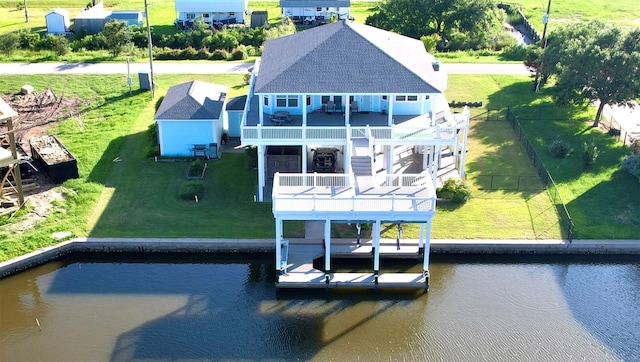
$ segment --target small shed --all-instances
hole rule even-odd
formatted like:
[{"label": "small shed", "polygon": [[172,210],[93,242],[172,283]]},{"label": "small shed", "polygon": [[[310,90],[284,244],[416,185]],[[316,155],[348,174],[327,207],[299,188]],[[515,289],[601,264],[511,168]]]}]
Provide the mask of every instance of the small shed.
[{"label": "small shed", "polygon": [[112,12],[104,10],[102,0],[92,7],[81,12],[74,19],[74,31],[78,32],[80,31],[84,31],[88,34],[96,34],[102,31],[108,19],[107,18]]},{"label": "small shed", "polygon": [[45,14],[45,19],[47,28],[47,32],[51,34],[64,34],[70,30],[70,23],[69,12],[66,10],[61,8],[57,8]]},{"label": "small shed", "polygon": [[217,155],[211,155],[206,151],[220,144],[224,130],[226,97],[228,90],[226,86],[194,80],[189,82],[173,86],[169,89],[159,107],[154,119],[157,124],[160,155],[171,157],[188,157],[199,156],[212,157]]},{"label": "small shed", "polygon": [[268,23],[268,13],[265,9],[264,11],[253,11],[251,14],[250,20],[250,24],[251,28],[255,28],[263,26]]},{"label": "small shed", "polygon": [[227,120],[228,120],[226,129],[229,137],[241,137],[241,123],[247,97],[247,95],[231,98],[226,106],[227,116]]}]

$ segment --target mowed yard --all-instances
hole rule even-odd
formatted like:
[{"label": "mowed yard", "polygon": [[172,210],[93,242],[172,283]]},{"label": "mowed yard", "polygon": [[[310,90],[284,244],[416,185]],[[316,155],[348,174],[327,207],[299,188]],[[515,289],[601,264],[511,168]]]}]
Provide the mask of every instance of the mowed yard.
[{"label": "mowed yard", "polygon": [[[256,176],[244,153],[225,153],[219,161],[210,161],[204,182],[205,188],[198,202],[179,200],[180,185],[184,182],[189,162],[156,162],[147,156],[148,140],[146,130],[152,122],[154,105],[149,93],[136,91],[130,97],[125,75],[93,76],[52,76],[6,76],[0,79],[0,91],[14,92],[27,81],[40,91],[48,85],[57,93],[84,98],[86,106],[82,118],[84,128],[79,127],[76,119],[70,119],[51,129],[50,133],[57,135],[78,159],[81,178],[64,182],[60,189],[64,196],[35,228],[18,233],[9,225],[20,221],[22,212],[10,220],[3,219],[0,228],[0,259],[4,260],[55,242],[50,235],[57,231],[72,231],[75,236],[246,238],[272,238],[275,232],[271,204],[252,201],[256,191]],[[433,238],[558,238],[562,236],[555,208],[544,190],[478,190],[468,203],[459,207],[449,205],[439,206],[432,233]],[[573,176],[559,177],[563,196],[576,220],[577,236],[583,238],[634,238],[640,235],[639,207],[640,187],[616,170],[625,148],[603,137],[602,165],[587,172],[572,166],[560,169],[574,172]],[[528,177],[536,174],[514,137],[508,122],[472,120],[468,158],[468,177],[475,185],[482,185],[486,175],[514,175]],[[540,96],[527,91],[532,81],[527,77],[507,76],[452,76],[447,94],[450,99],[475,101],[480,100],[490,107],[501,108],[511,105],[524,114],[528,106],[547,101],[544,94]],[[194,79],[230,85],[230,97],[247,93],[241,75],[218,75],[196,76],[161,75],[158,79],[158,95],[164,94],[169,86]],[[594,130],[584,130],[584,120],[567,117],[564,123],[550,122],[534,138],[544,152],[544,141],[560,131],[576,137],[598,137]],[[597,210],[604,205],[624,210],[625,218],[609,214],[592,215],[593,210],[580,210],[583,206]],[[301,223],[292,222],[285,225],[285,234],[289,237],[303,236],[304,231]],[[354,229],[344,227],[335,229],[335,237],[353,237]],[[407,227],[403,238],[417,238],[417,230]],[[395,228],[389,227],[383,236],[396,237]],[[578,202],[586,193],[591,203]],[[625,189],[624,197],[609,197]],[[573,110],[564,110],[563,114],[572,114]],[[578,161],[574,160],[563,160],[566,164]]]}]

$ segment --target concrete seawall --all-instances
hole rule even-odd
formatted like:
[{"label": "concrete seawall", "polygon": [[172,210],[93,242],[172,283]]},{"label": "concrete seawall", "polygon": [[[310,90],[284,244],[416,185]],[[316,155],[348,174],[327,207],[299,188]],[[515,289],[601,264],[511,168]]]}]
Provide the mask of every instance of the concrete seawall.
[{"label": "concrete seawall", "polygon": [[[78,238],[40,249],[31,253],[0,263],[0,279],[73,252],[156,252],[160,253],[177,252],[191,253],[228,252],[260,252],[269,253],[274,251],[274,239],[208,239],[186,238],[165,239],[153,238]],[[431,253],[503,254],[567,254],[640,255],[640,240],[575,240],[571,243],[563,240],[448,240],[443,239],[431,241]],[[291,245],[322,243],[321,239],[295,239],[290,239]],[[332,240],[332,244],[352,244],[356,242],[351,239]],[[417,246],[418,240],[401,240],[401,246]],[[382,239],[381,244],[396,244],[395,239]],[[372,240],[363,240],[364,244]]]}]

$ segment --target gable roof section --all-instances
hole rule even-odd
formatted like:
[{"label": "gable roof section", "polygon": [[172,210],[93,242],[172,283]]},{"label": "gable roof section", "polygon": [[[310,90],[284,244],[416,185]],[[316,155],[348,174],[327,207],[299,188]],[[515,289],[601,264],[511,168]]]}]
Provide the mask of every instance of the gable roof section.
[{"label": "gable roof section", "polygon": [[190,82],[184,83],[174,86],[169,89],[156,113],[155,120],[204,120],[219,119],[222,111],[224,102],[228,91],[228,87],[195,80]]},{"label": "gable roof section", "polygon": [[265,44],[254,93],[289,94],[332,94],[351,93],[382,94],[441,93],[438,79],[432,67],[435,58],[425,50],[421,41],[373,27],[348,21],[342,21],[313,28],[284,37],[268,41]]}]

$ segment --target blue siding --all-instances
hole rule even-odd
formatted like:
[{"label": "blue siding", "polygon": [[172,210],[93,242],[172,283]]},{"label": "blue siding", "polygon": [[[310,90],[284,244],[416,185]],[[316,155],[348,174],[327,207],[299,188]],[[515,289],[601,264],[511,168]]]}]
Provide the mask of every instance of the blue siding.
[{"label": "blue siding", "polygon": [[218,131],[214,129],[214,124],[220,123],[217,121],[158,121],[161,150],[161,155],[174,157],[179,156],[189,157],[192,156],[192,148],[194,144],[204,144],[208,146],[211,143],[218,143],[221,136]]},{"label": "blue siding", "polygon": [[241,127],[240,127],[242,119],[243,111],[227,111],[228,119],[228,137],[241,137]]}]

